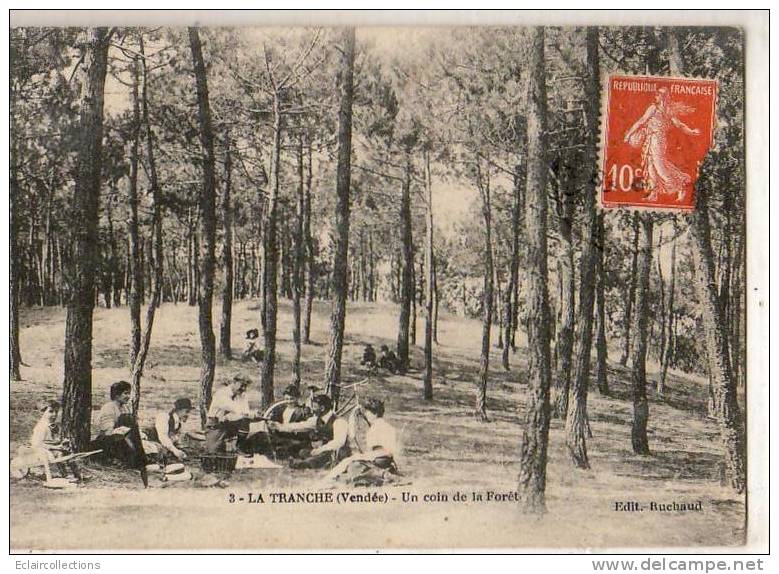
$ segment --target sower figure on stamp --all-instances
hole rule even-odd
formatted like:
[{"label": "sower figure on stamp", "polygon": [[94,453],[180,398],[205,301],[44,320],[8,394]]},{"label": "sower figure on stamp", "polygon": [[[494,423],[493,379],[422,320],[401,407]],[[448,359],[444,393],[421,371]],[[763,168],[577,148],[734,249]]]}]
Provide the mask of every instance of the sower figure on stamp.
[{"label": "sower figure on stamp", "polygon": [[642,147],[642,169],[647,181],[649,192],[649,200],[655,200],[658,194],[677,195],[677,201],[683,201],[686,188],[691,181],[691,176],[685,173],[672,163],[668,155],[667,146],[668,134],[673,125],[689,136],[696,136],[701,133],[699,129],[692,129],[680,120],[678,116],[695,111],[691,107],[679,102],[672,102],[667,88],[659,88],[654,102],[649,106],[642,116],[625,134],[624,141],[635,148]]}]

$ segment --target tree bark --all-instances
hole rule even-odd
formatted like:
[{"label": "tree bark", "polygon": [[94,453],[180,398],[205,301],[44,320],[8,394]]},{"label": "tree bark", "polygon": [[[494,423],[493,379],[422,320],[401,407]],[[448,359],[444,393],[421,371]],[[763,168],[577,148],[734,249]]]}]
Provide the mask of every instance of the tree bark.
[{"label": "tree bark", "polygon": [[512,243],[509,284],[506,290],[504,306],[504,318],[505,342],[502,354],[502,365],[505,371],[510,371],[509,350],[514,347],[515,314],[517,290],[519,263],[519,246],[521,203],[521,187],[522,181],[519,175],[520,166],[518,165],[513,181],[512,226]]},{"label": "tree bark", "polygon": [[584,192],[583,201],[583,216],[578,319],[576,326],[576,346],[574,371],[566,420],[566,443],[569,455],[574,466],[585,469],[589,467],[586,443],[586,433],[588,429],[587,400],[589,382],[595,281],[595,270],[599,246],[598,219],[595,200],[596,195],[597,135],[600,107],[599,28],[590,26],[586,32],[587,72],[585,83],[585,103],[587,130],[585,165],[591,167],[581,171]]},{"label": "tree bark", "polygon": [[[153,271],[152,276],[151,294],[146,314],[146,322],[142,334],[140,347],[131,366],[131,398],[130,403],[132,412],[136,417],[139,411],[141,391],[141,381],[144,367],[150,344],[156,310],[161,301],[163,281],[163,238],[161,204],[161,196],[154,152],[154,140],[149,116],[148,97],[148,70],[145,59],[141,60],[143,80],[142,97],[142,111],[145,130],[151,197],[152,219],[152,236],[150,254],[150,260]],[[140,37],[140,52],[142,56],[145,52],[143,39]]]},{"label": "tree bark", "polygon": [[[573,224],[573,188],[576,184],[572,173],[565,173],[568,168],[564,168],[561,177],[563,184],[560,190],[561,196],[561,208],[559,214],[559,228],[561,240],[561,254],[558,260],[560,273],[561,296],[560,301],[560,328],[557,334],[556,354],[558,363],[557,382],[556,386],[557,396],[555,407],[556,416],[565,419],[567,414],[571,377],[574,339],[575,291],[574,253],[572,232]],[[583,230],[584,245],[589,242],[587,230]]]},{"label": "tree bark", "polygon": [[638,258],[639,224],[638,214],[636,212],[632,219],[633,232],[631,268],[629,285],[626,303],[626,309],[624,319],[624,329],[623,350],[619,362],[621,366],[626,366],[628,358],[630,354],[631,346],[632,310],[635,299]]},{"label": "tree bark", "polygon": [[434,312],[435,282],[433,228],[432,183],[431,179],[429,150],[424,149],[424,157],[426,204],[426,240],[425,263],[427,273],[425,307],[426,311],[425,316],[424,378],[423,385],[423,398],[429,401],[433,399],[433,361],[432,350],[434,330]]},{"label": "tree bark", "polygon": [[203,185],[201,189],[199,205],[200,217],[200,271],[198,301],[198,318],[201,346],[200,401],[201,422],[205,424],[206,414],[211,401],[215,369],[216,350],[212,319],[213,286],[215,265],[216,210],[215,205],[216,192],[215,173],[214,142],[206,72],[198,28],[189,27],[189,38],[193,60],[197,94],[200,135],[203,157]]},{"label": "tree bark", "polygon": [[410,188],[411,184],[411,165],[410,152],[406,151],[405,178],[403,182],[400,209],[402,248],[400,299],[399,327],[397,341],[397,347],[400,373],[405,373],[409,365],[409,342],[410,320],[412,300],[414,296],[413,275],[413,255]]},{"label": "tree bark", "polygon": [[597,387],[600,394],[609,395],[607,358],[608,352],[606,333],[605,290],[605,282],[606,278],[604,261],[605,255],[604,213],[600,212],[598,216],[597,262],[596,260],[597,270],[596,301],[597,307],[597,335],[596,339],[597,359],[597,368],[596,373]]},{"label": "tree bark", "polygon": [[307,165],[305,195],[304,197],[305,205],[304,214],[305,212],[304,230],[306,249],[306,286],[305,309],[303,328],[303,344],[311,344],[310,334],[311,332],[311,318],[315,286],[315,254],[314,243],[311,231],[311,210],[312,162],[313,151],[311,143],[309,140],[307,151]]},{"label": "tree bark", "polygon": [[527,238],[527,261],[528,279],[526,289],[526,299],[528,314],[528,340],[530,399],[524,425],[520,454],[520,469],[518,479],[518,492],[525,511],[537,513],[545,512],[546,473],[550,408],[549,392],[551,376],[550,353],[547,251],[547,217],[546,184],[548,165],[546,155],[546,124],[547,104],[544,59],[544,27],[536,27],[530,32],[532,45],[529,60],[529,91],[527,115],[528,157],[525,223]]},{"label": "tree bark", "polygon": [[494,284],[494,269],[492,245],[492,218],[489,174],[482,173],[479,157],[477,153],[476,162],[477,186],[480,192],[484,225],[484,261],[483,316],[481,349],[478,382],[478,390],[476,412],[482,421],[487,421],[487,389],[489,374],[489,362],[491,331],[493,319]]},{"label": "tree bark", "polygon": [[336,192],[337,198],[333,224],[334,257],[332,278],[333,298],[330,325],[330,339],[326,373],[328,391],[335,404],[339,403],[341,368],[347,300],[348,245],[349,240],[352,130],[352,106],[354,90],[355,28],[345,28],[341,33],[342,53],[338,78],[339,100],[338,129],[338,143]]},{"label": "tree bark", "polygon": [[129,299],[128,303],[131,326],[130,366],[134,364],[141,345],[141,306],[143,283],[143,267],[140,255],[139,221],[138,214],[139,200],[137,187],[138,183],[139,149],[141,134],[141,124],[139,92],[140,78],[140,61],[136,58],[133,63],[133,103],[132,140],[130,156],[130,170],[128,192],[129,215],[128,222],[128,235]]},{"label": "tree bark", "polygon": [[635,340],[633,345],[631,386],[634,410],[634,414],[631,437],[633,449],[636,454],[650,455],[647,433],[649,410],[646,389],[647,384],[646,375],[646,364],[649,318],[650,278],[652,256],[653,222],[652,214],[646,213],[640,217],[641,234],[640,239],[636,286],[636,303],[634,328]]},{"label": "tree bark", "polygon": [[299,182],[298,187],[295,228],[294,251],[293,285],[293,342],[294,346],[293,357],[293,370],[292,381],[296,386],[300,386],[301,376],[302,314],[301,301],[304,294],[305,285],[304,281],[305,225],[305,187],[304,164],[304,150],[302,136],[298,140],[297,163]]},{"label": "tree bark", "polygon": [[667,376],[667,372],[672,360],[674,350],[672,344],[673,322],[674,315],[675,293],[676,261],[676,242],[672,243],[671,266],[668,293],[668,298],[665,330],[667,333],[667,341],[665,345],[664,354],[662,362],[662,372],[660,380],[658,384],[657,392],[661,397],[664,393]]},{"label": "tree bark", "polygon": [[18,240],[21,192],[18,175],[16,146],[12,143],[11,149],[10,222],[10,270],[9,274],[10,286],[9,302],[10,312],[10,334],[9,343],[10,365],[10,377],[12,381],[21,381],[20,366],[22,362],[19,339],[20,274],[22,263],[22,255],[19,249]]},{"label": "tree bark", "polygon": [[90,440],[92,396],[92,328],[95,288],[95,277],[99,264],[99,200],[101,181],[104,92],[108,50],[113,30],[105,28],[89,29],[82,66],[82,86],[79,128],[77,138],[76,177],[72,208],[73,218],[73,250],[70,286],[67,309],[64,356],[64,377],[62,405],[62,435],[70,440],[75,452],[87,450]]},{"label": "tree bark", "polygon": [[220,353],[226,359],[232,359],[231,344],[231,332],[234,280],[233,257],[233,218],[231,202],[232,168],[232,159],[230,135],[228,131],[225,135],[225,174],[224,189],[222,199],[223,231],[224,235],[222,256],[223,278],[220,335]]}]

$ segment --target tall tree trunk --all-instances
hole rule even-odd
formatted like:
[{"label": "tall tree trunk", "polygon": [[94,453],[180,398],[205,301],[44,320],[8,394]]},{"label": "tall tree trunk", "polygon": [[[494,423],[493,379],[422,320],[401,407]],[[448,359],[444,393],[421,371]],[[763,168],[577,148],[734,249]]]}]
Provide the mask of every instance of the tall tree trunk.
[{"label": "tall tree trunk", "polygon": [[634,411],[631,437],[633,449],[636,454],[646,455],[650,453],[647,434],[649,411],[646,389],[647,384],[646,375],[646,364],[649,318],[650,278],[652,255],[653,227],[653,216],[649,213],[643,213],[640,218],[641,233],[640,238],[636,288],[636,299],[634,329],[635,339],[633,346],[632,365],[632,392]]},{"label": "tall tree trunk", "polygon": [[206,413],[210,405],[214,380],[216,352],[212,320],[213,287],[215,264],[215,243],[216,227],[215,200],[216,196],[214,142],[206,72],[198,29],[190,26],[189,37],[195,74],[200,130],[200,135],[203,157],[203,184],[201,191],[199,204],[201,237],[200,254],[200,270],[198,300],[198,317],[201,345],[200,404],[201,422],[205,424]]},{"label": "tall tree trunk", "polygon": [[[19,340],[20,275],[22,259],[18,243],[20,199],[21,190],[19,185],[16,147],[12,142],[11,149],[10,215],[10,292],[9,296],[10,318],[10,334],[9,343],[10,365],[10,377],[13,382],[21,380],[20,366],[22,362]],[[17,136],[13,133],[12,138]]]},{"label": "tall tree trunk", "polygon": [[402,188],[400,211],[402,246],[402,260],[400,264],[402,271],[401,275],[399,327],[397,341],[397,347],[399,363],[399,372],[405,373],[409,365],[409,338],[411,307],[414,295],[413,276],[413,255],[411,209],[411,165],[410,152],[406,151],[405,177]]},{"label": "tall tree trunk", "polygon": [[297,164],[299,181],[296,214],[296,225],[294,243],[293,296],[293,341],[294,345],[293,362],[293,384],[299,386],[301,379],[302,312],[301,303],[305,287],[304,279],[305,225],[305,187],[304,164],[304,150],[302,136],[299,136],[297,155]]},{"label": "tall tree trunk", "polygon": [[307,150],[307,160],[306,183],[304,201],[305,199],[305,211],[304,229],[306,252],[306,286],[305,309],[303,328],[303,344],[310,344],[311,322],[311,318],[315,286],[315,260],[314,243],[311,230],[311,199],[312,173],[312,158],[313,154],[311,142],[309,140]]},{"label": "tall tree trunk", "polygon": [[139,150],[141,135],[141,124],[139,92],[140,78],[140,61],[136,58],[133,63],[133,83],[132,94],[133,102],[132,139],[130,157],[130,170],[128,192],[129,215],[128,220],[128,252],[129,290],[128,305],[130,314],[131,332],[130,365],[134,365],[141,345],[141,305],[143,285],[143,266],[141,261],[140,246],[138,209],[139,205],[138,187]]},{"label": "tall tree trunk", "polygon": [[672,341],[675,295],[676,259],[676,240],[672,245],[670,279],[669,281],[666,325],[664,330],[667,332],[667,342],[665,346],[665,351],[662,362],[662,372],[660,380],[658,384],[657,393],[661,396],[664,394],[668,368],[671,363],[674,351]]},{"label": "tall tree trunk", "polygon": [[423,396],[425,400],[433,400],[433,360],[432,351],[434,328],[434,309],[435,285],[433,227],[432,187],[429,149],[424,149],[424,175],[426,198],[426,240],[425,263],[427,271],[425,306],[426,311],[425,315],[424,378],[424,387]]},{"label": "tall tree trunk", "polygon": [[261,374],[261,406],[266,409],[274,400],[274,388],[278,300],[278,275],[279,257],[278,234],[278,201],[280,190],[280,174],[282,138],[283,127],[280,106],[279,93],[273,97],[274,137],[272,160],[270,192],[267,205],[267,212],[264,224],[264,235],[262,269],[262,322],[264,341],[264,357]]},{"label": "tall tree trunk", "polygon": [[223,230],[224,235],[222,256],[223,278],[220,335],[220,354],[227,359],[232,359],[231,346],[231,331],[234,282],[233,255],[233,218],[231,202],[232,168],[232,160],[230,134],[226,131],[224,140],[225,152],[225,174],[224,189],[222,198]]},{"label": "tall tree trunk", "polygon": [[342,54],[338,76],[339,103],[338,126],[338,152],[336,190],[337,199],[333,222],[333,235],[334,253],[332,283],[334,293],[332,307],[330,325],[330,339],[326,371],[327,388],[335,404],[339,402],[341,367],[347,299],[348,244],[349,240],[352,128],[352,106],[354,90],[355,28],[345,28],[341,33]]},{"label": "tall tree trunk", "polygon": [[530,72],[527,117],[528,156],[525,225],[527,237],[527,262],[528,278],[526,290],[528,319],[528,370],[531,393],[523,431],[520,453],[520,469],[518,479],[518,491],[524,510],[541,514],[545,510],[546,473],[550,408],[549,392],[551,376],[550,351],[547,252],[547,211],[546,184],[548,164],[546,155],[547,105],[544,58],[544,27],[535,27],[531,32]]},{"label": "tall tree trunk", "polygon": [[596,339],[597,361],[596,379],[599,393],[607,396],[609,392],[608,381],[608,370],[607,366],[608,352],[606,332],[605,289],[605,282],[606,278],[604,261],[605,255],[604,213],[599,212],[598,217],[597,257],[596,261],[597,277],[596,293],[597,315],[597,334]]},{"label": "tall tree trunk", "polygon": [[107,66],[107,56],[112,30],[105,28],[93,28],[88,31],[89,39],[85,44],[82,65],[82,90],[75,173],[76,177],[72,207],[73,219],[73,251],[65,331],[62,435],[70,439],[75,451],[87,450],[90,440],[92,393],[92,329],[96,272],[99,267],[99,199],[101,183],[104,91]]},{"label": "tall tree trunk", "polygon": [[[560,301],[560,328],[557,334],[556,354],[558,363],[557,382],[556,386],[557,396],[555,411],[556,416],[565,419],[567,414],[571,377],[574,339],[575,289],[574,253],[572,232],[573,226],[573,188],[576,184],[573,173],[566,173],[568,168],[564,167],[561,177],[563,183],[560,190],[561,196],[561,208],[559,214],[559,225],[561,241],[561,254],[558,260],[560,273],[561,296]],[[584,246],[588,243],[588,234],[586,228],[582,234]],[[586,264],[582,258],[582,265]]]},{"label": "tall tree trunk", "polygon": [[519,264],[519,251],[521,186],[523,182],[519,175],[520,167],[518,163],[517,170],[513,177],[512,212],[512,243],[509,284],[506,290],[504,306],[504,317],[505,343],[502,354],[502,365],[505,371],[510,371],[509,354],[509,349],[514,347],[515,313],[518,276]]},{"label": "tall tree trunk", "polygon": [[477,153],[476,162],[477,184],[481,198],[484,227],[484,254],[485,260],[484,265],[483,316],[481,350],[478,380],[477,415],[483,421],[487,421],[487,389],[489,373],[489,360],[491,331],[493,319],[494,285],[494,269],[492,245],[492,239],[490,182],[489,173],[483,174],[481,168],[480,159]]},{"label": "tall tree trunk", "polygon": [[626,366],[628,358],[630,354],[631,346],[632,310],[635,299],[638,256],[639,226],[639,220],[638,213],[634,213],[632,220],[633,231],[632,250],[632,255],[630,277],[626,303],[626,309],[624,319],[624,327],[623,350],[619,362],[621,366]]},{"label": "tall tree trunk", "polygon": [[152,238],[149,253],[153,271],[152,278],[151,294],[146,314],[146,322],[142,334],[140,347],[131,366],[131,405],[132,413],[137,416],[139,410],[141,391],[141,381],[144,367],[150,345],[156,310],[161,301],[163,281],[163,237],[161,196],[154,152],[154,140],[149,116],[148,97],[148,71],[145,58],[142,57],[145,52],[143,38],[140,36],[140,52],[142,56],[141,64],[143,73],[142,106],[143,122],[145,126],[146,143],[152,206]]},{"label": "tall tree trunk", "polygon": [[585,105],[587,126],[586,133],[585,165],[591,168],[582,170],[581,182],[585,191],[583,198],[583,216],[578,319],[576,326],[576,340],[575,365],[566,420],[566,443],[572,463],[579,468],[589,468],[586,444],[586,432],[588,428],[587,401],[589,381],[593,315],[596,276],[595,271],[599,248],[598,218],[595,200],[596,195],[597,135],[600,107],[600,77],[598,28],[590,26],[586,32],[587,70],[585,81]]}]

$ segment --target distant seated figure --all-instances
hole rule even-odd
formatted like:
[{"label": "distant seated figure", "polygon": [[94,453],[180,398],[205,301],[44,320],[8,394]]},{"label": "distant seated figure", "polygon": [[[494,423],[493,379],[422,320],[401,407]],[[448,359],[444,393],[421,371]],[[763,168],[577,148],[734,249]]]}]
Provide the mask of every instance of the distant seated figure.
[{"label": "distant seated figure", "polygon": [[[145,452],[158,454],[164,464],[170,456],[180,460],[187,460],[187,453],[180,448],[181,437],[192,433],[186,433],[182,430],[182,426],[188,419],[193,407],[191,400],[187,398],[178,398],[174,403],[172,409],[159,412],[155,417],[153,426],[145,430],[147,440],[144,444]],[[203,439],[198,434],[192,438]]]},{"label": "distant seated figure", "polygon": [[143,483],[147,485],[146,466],[146,458],[137,422],[131,411],[129,406],[131,387],[130,383],[126,381],[119,381],[112,384],[110,388],[110,401],[104,404],[98,414],[96,424],[97,435],[92,442],[92,449],[102,449],[103,458],[107,460],[113,459],[140,470]]},{"label": "distant seated figure", "polygon": [[387,345],[381,345],[380,350],[381,354],[378,361],[378,366],[383,369],[387,370],[393,374],[397,372],[399,367],[399,362],[397,357],[393,351],[389,349]]},{"label": "distant seated figure", "polygon": [[395,457],[399,450],[399,445],[396,429],[384,419],[385,405],[380,399],[368,398],[355,411],[354,416],[362,416],[369,426],[365,436],[365,448],[360,452],[355,453],[341,461],[338,465],[334,467],[327,477],[331,479],[341,479],[358,486],[380,486],[385,483],[393,480],[393,476],[398,474]]},{"label": "distant seated figure", "polygon": [[242,354],[242,360],[247,361],[251,361],[257,363],[261,363],[264,359],[264,351],[258,347],[258,341],[259,333],[258,329],[250,329],[246,332],[245,349]]},{"label": "distant seated figure", "polygon": [[371,370],[377,366],[377,357],[374,349],[369,342],[364,348],[362,359],[360,364],[367,367]]}]

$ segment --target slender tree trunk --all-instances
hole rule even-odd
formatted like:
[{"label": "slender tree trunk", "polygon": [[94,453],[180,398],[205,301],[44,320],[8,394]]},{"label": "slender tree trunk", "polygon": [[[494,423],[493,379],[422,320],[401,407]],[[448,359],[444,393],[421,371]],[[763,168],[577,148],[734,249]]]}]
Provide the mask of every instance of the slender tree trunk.
[{"label": "slender tree trunk", "polygon": [[212,320],[213,287],[215,264],[216,209],[215,204],[216,193],[215,174],[214,142],[206,72],[198,28],[189,27],[189,37],[195,74],[200,130],[200,138],[203,156],[203,183],[199,202],[201,238],[200,253],[200,271],[198,299],[198,317],[201,345],[200,404],[201,422],[205,424],[206,413],[210,405],[215,371],[216,348]]},{"label": "slender tree trunk", "polygon": [[[150,345],[156,310],[161,301],[163,281],[163,238],[161,196],[154,152],[154,140],[149,116],[148,97],[148,70],[145,59],[140,60],[143,74],[142,103],[143,121],[145,128],[149,178],[151,190],[152,216],[152,238],[149,253],[153,271],[152,278],[151,294],[146,314],[146,322],[143,331],[139,350],[131,367],[131,406],[132,412],[136,417],[139,411],[141,391],[141,382],[144,367]],[[145,54],[144,43],[141,36],[140,41],[140,54]]]},{"label": "slender tree trunk", "polygon": [[225,135],[225,179],[222,199],[223,229],[224,234],[222,258],[223,278],[220,335],[220,353],[226,359],[232,359],[231,346],[231,331],[234,282],[233,255],[233,230],[231,198],[232,172],[232,159],[230,135],[228,131]]},{"label": "slender tree trunk", "polygon": [[423,398],[428,401],[433,399],[433,360],[432,349],[434,334],[434,313],[435,281],[434,258],[433,225],[432,186],[430,167],[430,159],[429,150],[425,149],[424,154],[425,183],[426,193],[426,240],[425,263],[427,271],[425,306],[426,306],[425,320],[425,337],[424,358],[425,362],[424,373],[424,387]]},{"label": "slender tree trunk", "polygon": [[304,163],[304,150],[302,137],[300,135],[297,152],[297,164],[299,181],[298,190],[296,216],[296,224],[294,244],[293,297],[293,341],[294,345],[293,360],[293,370],[292,381],[296,386],[300,386],[301,376],[302,314],[301,301],[304,294],[305,285],[304,281],[305,223],[305,186]]},{"label": "slender tree trunk", "polygon": [[622,366],[626,366],[628,358],[630,354],[631,346],[632,310],[635,299],[638,258],[639,220],[637,212],[633,217],[632,223],[633,227],[632,256],[630,278],[626,304],[624,328],[623,351],[619,361]]},{"label": "slender tree trunk", "polygon": [[667,333],[667,341],[662,363],[662,372],[657,391],[658,395],[663,396],[667,377],[667,372],[672,360],[673,352],[672,338],[675,297],[676,256],[676,241],[672,245],[671,263],[670,278],[669,282],[666,324],[665,330]]},{"label": "slender tree trunk", "polygon": [[646,363],[649,319],[650,277],[652,256],[653,222],[652,214],[646,213],[640,217],[641,231],[639,249],[639,258],[637,271],[635,321],[634,328],[635,339],[633,347],[632,364],[632,391],[634,410],[634,416],[631,437],[633,449],[636,454],[648,455],[650,453],[647,434],[649,411],[646,389],[647,384],[646,375]]},{"label": "slender tree trunk", "polygon": [[409,365],[409,338],[411,307],[414,295],[413,278],[413,252],[411,218],[411,165],[410,152],[406,153],[405,179],[403,183],[400,208],[401,231],[403,256],[400,265],[402,269],[400,289],[400,304],[399,327],[397,342],[397,347],[399,363],[399,372],[405,373]]},{"label": "slender tree trunk", "polygon": [[489,173],[483,174],[481,168],[479,155],[476,159],[477,185],[481,196],[484,227],[484,239],[485,243],[484,254],[485,259],[483,300],[484,312],[483,316],[481,350],[478,380],[477,415],[483,421],[487,421],[487,389],[489,374],[490,341],[493,318],[494,284],[494,269],[492,243],[491,204]]},{"label": "slender tree trunk", "polygon": [[[561,191],[561,209],[559,215],[559,222],[561,242],[561,254],[558,260],[560,273],[561,294],[560,301],[560,328],[557,334],[556,354],[558,363],[557,382],[557,399],[555,407],[555,415],[564,419],[567,415],[572,366],[574,337],[575,291],[574,253],[572,232],[573,224],[573,191],[572,187],[576,185],[573,174],[565,173],[561,176],[564,182]],[[588,244],[587,233],[585,229],[583,244]]]},{"label": "slender tree trunk", "polygon": [[96,272],[99,267],[99,199],[101,183],[104,91],[107,66],[107,57],[112,31],[106,28],[93,28],[88,31],[89,38],[85,45],[82,67],[80,122],[77,134],[76,179],[72,203],[73,223],[73,251],[65,333],[62,423],[62,436],[69,438],[76,452],[87,450],[90,440],[92,393],[92,327]]},{"label": "slender tree trunk", "polygon": [[307,270],[306,285],[305,310],[303,328],[303,344],[310,344],[311,322],[311,318],[315,286],[315,260],[314,243],[311,231],[311,196],[312,174],[312,157],[313,155],[311,143],[309,140],[307,151],[307,165],[305,195],[304,197],[305,205],[305,212],[304,228],[306,251],[306,272]]},{"label": "slender tree trunk", "polygon": [[9,343],[10,365],[10,377],[12,381],[21,381],[20,366],[22,362],[19,339],[20,274],[22,258],[19,248],[18,241],[20,210],[20,189],[18,175],[16,146],[12,143],[11,147],[10,220],[10,286],[9,304],[10,310],[10,334]]},{"label": "slender tree trunk", "polygon": [[130,155],[130,170],[128,192],[129,215],[128,220],[128,250],[129,292],[128,305],[130,314],[131,332],[130,365],[134,365],[141,345],[141,305],[143,285],[143,266],[141,261],[140,248],[138,209],[139,205],[138,188],[139,149],[141,134],[141,122],[139,96],[140,74],[140,63],[138,58],[133,61],[133,106],[132,139]]},{"label": "slender tree trunk", "polygon": [[433,341],[437,344],[439,344],[438,333],[439,301],[440,299],[438,286],[436,260],[433,256],[432,266],[433,272],[433,291],[434,297],[433,320]]},{"label": "slender tree trunk", "polygon": [[345,28],[341,33],[342,54],[338,76],[339,103],[338,126],[338,152],[336,190],[337,199],[333,222],[333,234],[334,254],[332,283],[334,295],[332,306],[330,326],[330,340],[326,371],[328,392],[336,405],[338,402],[340,391],[341,367],[347,299],[347,282],[350,212],[351,157],[352,141],[352,106],[354,90],[355,28]]},{"label": "slender tree trunk", "polygon": [[502,365],[505,371],[510,371],[509,348],[514,348],[514,332],[516,328],[515,318],[517,303],[516,299],[518,294],[517,283],[519,279],[518,273],[519,267],[519,246],[521,203],[521,187],[524,182],[519,174],[520,168],[519,163],[513,181],[512,226],[512,243],[509,284],[506,290],[504,306],[505,316],[504,315],[505,343],[502,355]]},{"label": "slender tree trunk", "polygon": [[268,198],[267,213],[265,220],[262,273],[262,322],[264,338],[264,357],[261,374],[261,406],[266,409],[274,400],[274,388],[278,300],[278,275],[279,257],[278,234],[278,201],[280,190],[280,175],[282,135],[283,126],[278,93],[273,97],[274,137],[272,160],[270,194]]},{"label": "slender tree trunk", "polygon": [[586,156],[585,165],[590,166],[589,170],[582,170],[581,181],[585,190],[583,198],[583,216],[578,317],[576,328],[576,347],[574,373],[570,391],[569,407],[566,419],[566,443],[572,463],[579,468],[589,468],[586,444],[586,433],[588,429],[587,400],[589,381],[593,315],[596,276],[595,271],[599,245],[598,219],[595,200],[596,195],[597,135],[600,107],[599,29],[591,26],[586,30],[587,72],[585,83],[585,104],[587,127]]},{"label": "slender tree trunk", "polygon": [[526,290],[528,318],[528,371],[531,392],[520,449],[520,469],[518,479],[518,493],[525,511],[537,513],[545,512],[545,494],[550,405],[549,395],[551,375],[550,354],[547,252],[547,213],[546,182],[548,166],[546,148],[546,111],[547,104],[544,59],[544,27],[536,27],[531,30],[531,50],[529,60],[529,91],[527,115],[528,155],[525,225],[527,237],[527,262],[528,278]]},{"label": "slender tree trunk", "polygon": [[597,359],[597,373],[596,377],[598,390],[601,395],[609,395],[608,378],[608,369],[607,365],[608,353],[606,334],[605,287],[606,276],[604,263],[605,253],[604,215],[601,211],[598,215],[597,261],[596,259],[597,271],[596,300],[597,308],[597,335],[596,339]]}]

